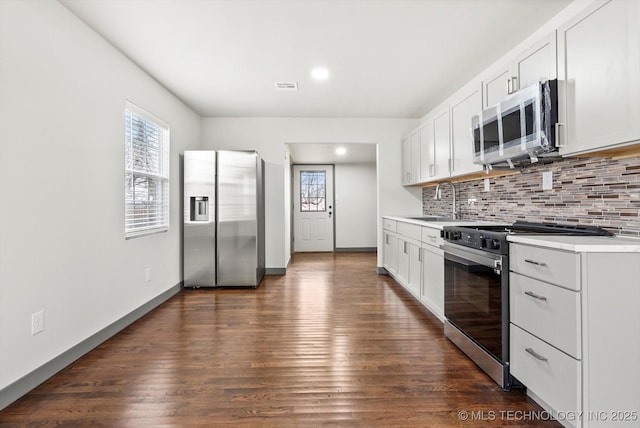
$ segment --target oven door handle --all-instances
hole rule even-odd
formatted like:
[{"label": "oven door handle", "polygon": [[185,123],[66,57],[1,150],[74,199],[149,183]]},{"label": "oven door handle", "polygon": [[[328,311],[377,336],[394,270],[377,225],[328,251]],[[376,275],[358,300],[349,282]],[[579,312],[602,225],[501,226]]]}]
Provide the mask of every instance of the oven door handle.
[{"label": "oven door handle", "polygon": [[445,243],[442,247],[444,251],[444,258],[466,266],[470,264],[464,261],[470,261],[474,263],[482,265],[488,268],[502,270],[503,264],[503,257],[490,257],[471,253],[452,246]]},{"label": "oven door handle", "polygon": [[461,269],[471,274],[486,273],[493,271],[495,269],[492,267],[486,266],[480,263],[475,263],[471,261],[459,258],[459,257],[448,255],[450,256],[445,256],[445,265],[450,265],[454,266],[458,269]]}]

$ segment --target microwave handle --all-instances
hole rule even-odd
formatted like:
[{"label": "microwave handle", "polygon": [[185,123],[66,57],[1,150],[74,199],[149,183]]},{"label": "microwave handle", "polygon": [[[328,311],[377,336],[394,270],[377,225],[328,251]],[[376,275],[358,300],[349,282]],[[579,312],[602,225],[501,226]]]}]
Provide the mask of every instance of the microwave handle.
[{"label": "microwave handle", "polygon": [[557,148],[564,147],[564,144],[561,144],[560,141],[561,138],[560,127],[565,125],[563,124],[565,123],[556,122],[554,126],[555,126],[555,147]]}]

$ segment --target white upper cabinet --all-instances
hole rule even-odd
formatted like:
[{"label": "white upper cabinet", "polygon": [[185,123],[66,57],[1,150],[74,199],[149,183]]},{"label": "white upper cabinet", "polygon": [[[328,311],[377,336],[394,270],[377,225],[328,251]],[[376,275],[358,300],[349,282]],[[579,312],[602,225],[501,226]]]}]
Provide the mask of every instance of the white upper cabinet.
[{"label": "white upper cabinet", "polygon": [[451,151],[450,155],[451,159],[450,165],[451,171],[451,176],[456,176],[474,173],[482,171],[482,165],[473,164],[473,141],[471,127],[471,117],[482,110],[482,85],[478,82],[461,91],[452,101],[450,106],[451,124]]},{"label": "white upper cabinet", "polygon": [[420,182],[420,163],[421,155],[420,138],[420,134],[419,130],[410,135],[411,157],[410,162],[411,180],[411,184],[415,184]]},{"label": "white upper cabinet", "polygon": [[512,86],[514,92],[520,89],[525,88],[544,79],[550,80],[557,78],[557,58],[556,33],[555,31],[550,34],[519,54],[516,58],[514,65],[514,74],[517,78],[513,81]]},{"label": "white upper cabinet", "polygon": [[431,180],[434,175],[435,161],[434,157],[435,153],[433,126],[433,121],[429,119],[420,129],[420,171],[420,181],[425,182]]},{"label": "white upper cabinet", "polygon": [[410,137],[407,137],[401,141],[402,159],[402,185],[411,185],[411,152]]},{"label": "white upper cabinet", "polygon": [[435,111],[434,115],[428,119],[420,129],[420,182],[427,182],[449,177],[450,132],[449,113],[448,104],[445,107]]},{"label": "white upper cabinet", "polygon": [[421,153],[420,144],[420,133],[418,129],[402,140],[402,185],[412,185],[420,182],[420,151]]},{"label": "white upper cabinet", "polygon": [[510,65],[506,65],[498,71],[490,75],[483,79],[484,103],[483,107],[487,107],[492,106],[500,102],[509,95],[508,84],[512,74]]},{"label": "white upper cabinet", "polygon": [[562,17],[563,23],[559,26],[549,24],[538,32],[547,36],[522,42],[516,54],[506,56],[486,73],[478,77],[471,83],[430,112],[424,124],[403,141],[403,185],[412,185],[463,176],[476,177],[483,167],[472,163],[472,150],[471,117],[483,109],[497,104],[513,93],[544,79],[558,79],[558,143],[560,155],[566,156],[615,149],[610,152],[636,154],[640,148],[640,0],[591,0],[590,4],[581,1],[572,12]]},{"label": "white upper cabinet", "polygon": [[434,133],[434,139],[435,153],[434,157],[435,161],[435,169],[433,179],[440,179],[449,177],[450,175],[449,161],[450,157],[450,134],[449,111],[448,104],[446,108],[436,113],[433,123]]},{"label": "white upper cabinet", "polygon": [[510,61],[493,73],[488,75],[483,79],[484,107],[492,106],[500,102],[511,94],[543,79],[553,79],[557,77],[556,56],[556,35],[554,31],[518,54]]},{"label": "white upper cabinet", "polygon": [[561,125],[560,153],[564,155],[593,151],[640,140],[640,1],[613,0],[595,2],[573,19],[558,28],[559,121]]}]

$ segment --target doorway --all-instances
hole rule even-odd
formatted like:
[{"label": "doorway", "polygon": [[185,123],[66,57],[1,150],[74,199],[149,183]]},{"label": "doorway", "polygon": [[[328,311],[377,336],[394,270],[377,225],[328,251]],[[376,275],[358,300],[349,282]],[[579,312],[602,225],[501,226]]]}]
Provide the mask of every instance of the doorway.
[{"label": "doorway", "polygon": [[323,251],[348,252],[365,252],[376,251],[378,236],[379,191],[378,172],[378,146],[374,143],[328,143],[286,143],[287,149],[285,157],[290,167],[285,169],[285,208],[288,221],[286,235],[288,254],[290,255],[298,251],[296,243],[300,243],[299,234],[303,232],[296,231],[296,226],[301,221],[296,221],[295,214],[299,209],[293,205],[300,196],[299,190],[294,190],[294,178],[300,174],[294,171],[294,165],[307,166],[333,166],[333,204],[327,204],[332,206],[333,247]]},{"label": "doorway", "polygon": [[293,215],[294,237],[293,246],[294,252],[325,252],[334,250],[334,165],[293,165]]}]

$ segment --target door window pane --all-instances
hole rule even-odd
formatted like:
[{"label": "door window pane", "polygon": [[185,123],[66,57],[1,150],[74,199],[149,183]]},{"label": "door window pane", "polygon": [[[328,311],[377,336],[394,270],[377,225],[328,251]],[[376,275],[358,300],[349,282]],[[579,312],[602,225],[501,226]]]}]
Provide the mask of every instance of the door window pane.
[{"label": "door window pane", "polygon": [[300,171],[300,212],[322,212],[326,211],[325,197],[326,195],[326,171]]}]

